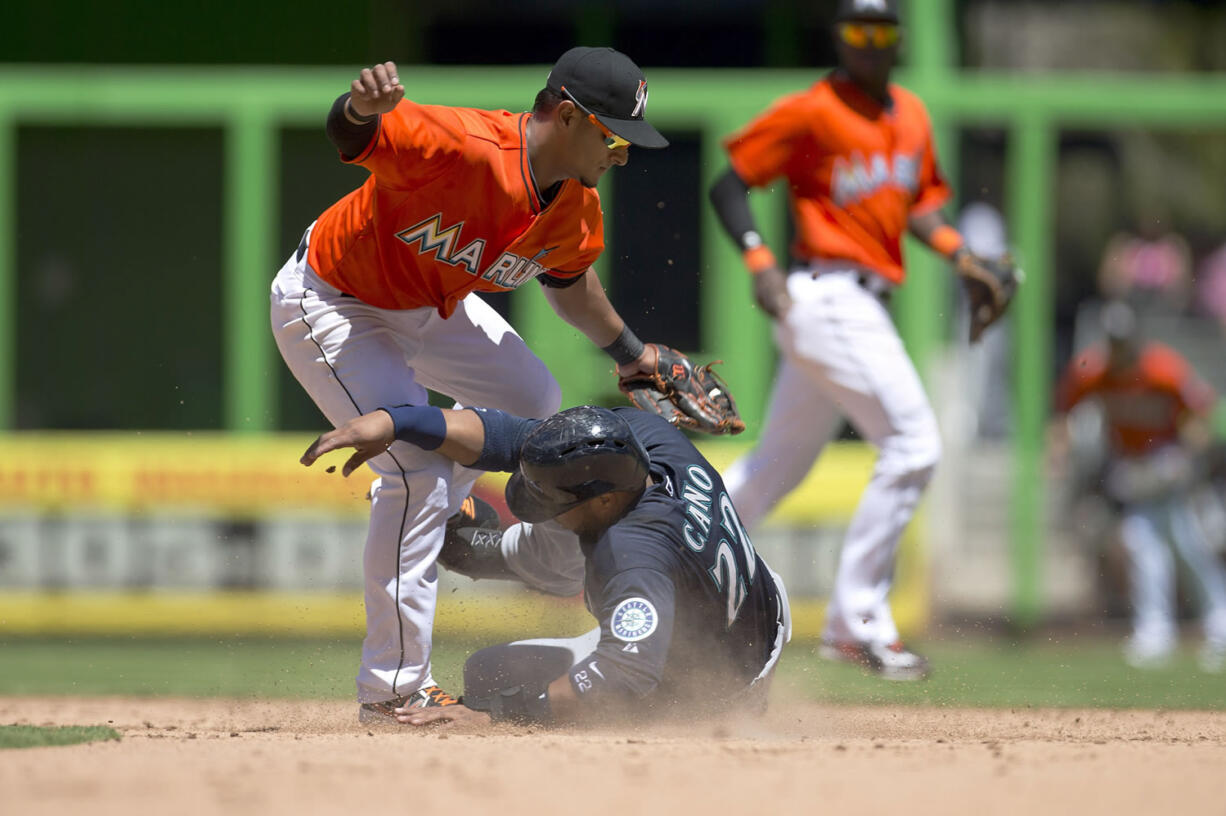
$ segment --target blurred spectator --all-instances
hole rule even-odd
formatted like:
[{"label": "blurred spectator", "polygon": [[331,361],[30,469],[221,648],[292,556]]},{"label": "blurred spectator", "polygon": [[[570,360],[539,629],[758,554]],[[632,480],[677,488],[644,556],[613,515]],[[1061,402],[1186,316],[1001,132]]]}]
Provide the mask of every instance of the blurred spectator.
[{"label": "blurred spectator", "polygon": [[[977,436],[984,438],[1002,438],[1008,435],[1012,400],[1010,353],[1011,333],[1009,328],[1010,316],[1006,315],[996,330],[985,333],[980,342],[967,348],[971,398],[975,407]],[[980,257],[996,259],[1008,253],[1005,223],[1001,214],[993,205],[983,202],[972,202],[961,211],[957,225],[969,250]],[[970,310],[965,304],[964,287],[957,287],[960,319],[959,336],[966,337]]]},{"label": "blurred spectator", "polygon": [[1187,307],[1191,291],[1191,254],[1186,239],[1167,229],[1163,218],[1148,212],[1138,219],[1136,232],[1119,232],[1109,240],[1104,251],[1098,275],[1099,290],[1106,299],[1125,299],[1141,308],[1161,308],[1180,312]]},{"label": "blurred spectator", "polygon": [[1204,259],[1199,268],[1197,277],[1198,287],[1198,306],[1200,310],[1214,318],[1222,327],[1226,329],[1226,242]]},{"label": "blurred spectator", "polygon": [[1130,594],[1133,608],[1132,633],[1123,650],[1130,665],[1154,668],[1167,662],[1177,646],[1175,562],[1168,541],[1187,565],[1202,606],[1204,639],[1199,659],[1205,671],[1221,671],[1226,662],[1226,570],[1211,550],[1189,501],[1199,485],[1197,465],[1210,440],[1206,420],[1216,397],[1180,355],[1167,346],[1141,338],[1135,311],[1120,300],[1102,309],[1101,325],[1107,340],[1079,353],[1069,365],[1060,387],[1060,410],[1066,413],[1085,400],[1097,400],[1102,411],[1107,454],[1101,472],[1101,490],[1118,509],[1121,518],[1119,535],[1128,559]]}]

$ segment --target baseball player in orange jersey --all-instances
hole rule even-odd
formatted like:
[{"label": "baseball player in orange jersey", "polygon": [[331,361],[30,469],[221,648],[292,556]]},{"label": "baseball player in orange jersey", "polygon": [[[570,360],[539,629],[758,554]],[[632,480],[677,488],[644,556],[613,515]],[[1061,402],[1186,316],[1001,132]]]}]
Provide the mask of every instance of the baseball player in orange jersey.
[{"label": "baseball player in orange jersey", "polygon": [[1166,543],[1167,536],[1182,559],[1202,607],[1204,643],[1200,655],[1201,667],[1214,673],[1226,667],[1226,570],[1213,554],[1189,502],[1196,478],[1191,456],[1208,438],[1207,418],[1217,398],[1210,387],[1196,375],[1184,358],[1162,343],[1142,340],[1134,311],[1119,300],[1104,307],[1101,319],[1107,342],[1083,350],[1070,362],[1059,388],[1059,409],[1064,413],[1086,400],[1096,400],[1102,407],[1109,454],[1102,491],[1121,508],[1120,538],[1129,561],[1129,579],[1133,613],[1133,634],[1123,647],[1126,659],[1136,667],[1154,667],[1168,662],[1177,644],[1174,559]]},{"label": "baseball player in orange jersey", "polygon": [[[463,404],[492,406],[526,417],[546,417],[560,408],[560,387],[511,326],[474,293],[512,290],[536,278],[555,312],[614,357],[620,374],[653,370],[655,350],[637,339],[611,305],[591,266],[603,249],[602,213],[595,185],[611,166],[627,164],[629,145],[660,149],[668,143],[644,118],[648,97],[645,76],[627,56],[608,48],[575,48],[558,59],[530,113],[515,113],[418,104],[407,99],[394,62],[364,69],[328,114],[327,131],[343,160],[369,169],[367,182],[320,214],[272,283],[271,320],[277,345],[288,366],[329,421],[336,426],[383,405],[425,405],[431,388]],[[445,521],[460,508],[479,472],[398,441],[369,463],[375,472],[364,564],[367,628],[357,683],[361,720],[393,722],[392,708],[453,704],[431,677],[430,652],[437,586],[436,557],[443,542]],[[549,591],[579,591],[584,561],[573,539],[554,553],[519,554],[512,541],[506,560],[530,585]]]},{"label": "baseball player in orange jersey", "polygon": [[[775,321],[775,337],[782,355],[766,423],[757,447],[731,466],[726,476],[729,493],[751,529],[803,478],[844,415],[879,450],[875,469],[848,528],[829,605],[820,653],[826,658],[859,663],[889,679],[920,679],[928,674],[927,660],[902,646],[888,602],[899,538],[939,460],[938,427],[917,373],[894,327],[885,302],[905,276],[899,239],[906,229],[950,259],[962,251],[962,236],[938,212],[951,193],[937,166],[928,114],[918,97],[889,82],[900,36],[895,0],[841,0],[834,29],[840,66],[808,89],[783,98],[725,142],[731,166],[713,187],[710,196],[725,229],[743,251],[757,302]],[[759,235],[747,202],[748,189],[767,185],[780,176],[787,181],[796,231],[793,272],[785,277]]]}]

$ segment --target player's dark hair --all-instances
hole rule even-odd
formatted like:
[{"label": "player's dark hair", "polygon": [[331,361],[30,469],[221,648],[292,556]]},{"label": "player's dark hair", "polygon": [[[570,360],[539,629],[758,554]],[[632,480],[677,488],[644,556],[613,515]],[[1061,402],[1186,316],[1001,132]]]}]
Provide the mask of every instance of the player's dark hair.
[{"label": "player's dark hair", "polygon": [[540,90],[536,96],[532,110],[534,116],[545,116],[553,112],[557,107],[565,98],[560,94],[546,87]]}]

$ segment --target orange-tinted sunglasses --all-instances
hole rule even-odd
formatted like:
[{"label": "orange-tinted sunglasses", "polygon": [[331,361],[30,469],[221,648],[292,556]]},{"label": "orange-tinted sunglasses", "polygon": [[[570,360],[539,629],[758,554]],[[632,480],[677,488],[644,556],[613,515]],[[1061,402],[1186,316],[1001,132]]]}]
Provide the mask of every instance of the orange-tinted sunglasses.
[{"label": "orange-tinted sunglasses", "polygon": [[615,134],[611,131],[597,119],[595,115],[584,106],[562,85],[561,90],[564,95],[587,115],[587,118],[603,133],[605,146],[611,150],[627,147],[631,145],[629,141]]},{"label": "orange-tinted sunglasses", "polygon": [[850,47],[860,49],[870,48],[879,49],[885,49],[896,45],[900,38],[900,31],[897,25],[889,23],[868,23],[844,22],[839,25],[837,30],[841,40]]}]

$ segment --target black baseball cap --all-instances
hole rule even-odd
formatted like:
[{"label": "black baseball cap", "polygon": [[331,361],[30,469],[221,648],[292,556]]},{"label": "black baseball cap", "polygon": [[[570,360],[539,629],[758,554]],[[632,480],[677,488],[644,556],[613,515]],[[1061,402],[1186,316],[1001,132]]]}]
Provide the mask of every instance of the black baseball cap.
[{"label": "black baseball cap", "polygon": [[573,102],[586,112],[591,114],[613,133],[641,148],[662,148],[668,146],[668,142],[644,117],[648,99],[647,82],[641,70],[625,55],[611,48],[575,47],[564,53],[555,64],[548,77],[546,87]]},{"label": "black baseball cap", "polygon": [[899,24],[899,17],[897,0],[839,0],[835,21],[839,22],[852,21],[878,21]]}]

